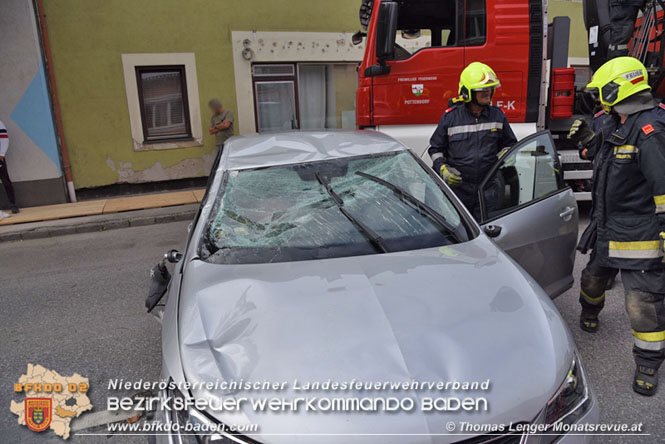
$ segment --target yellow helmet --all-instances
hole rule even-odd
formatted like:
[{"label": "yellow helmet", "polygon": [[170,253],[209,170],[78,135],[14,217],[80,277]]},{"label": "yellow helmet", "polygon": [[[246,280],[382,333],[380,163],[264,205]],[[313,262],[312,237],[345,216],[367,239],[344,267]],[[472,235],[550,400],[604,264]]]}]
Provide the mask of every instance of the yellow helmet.
[{"label": "yellow helmet", "polygon": [[470,102],[472,99],[472,91],[475,91],[487,89],[493,89],[501,85],[500,84],[499,80],[492,68],[483,63],[477,62],[472,62],[463,70],[460,76],[459,88],[458,93],[463,97],[465,102]]},{"label": "yellow helmet", "polygon": [[639,92],[652,89],[648,83],[648,74],[643,64],[635,58],[627,57],[617,57],[605,63],[595,72],[591,81],[586,87],[588,89],[593,89],[598,91],[600,100],[603,105],[609,107],[613,106],[625,99]]}]

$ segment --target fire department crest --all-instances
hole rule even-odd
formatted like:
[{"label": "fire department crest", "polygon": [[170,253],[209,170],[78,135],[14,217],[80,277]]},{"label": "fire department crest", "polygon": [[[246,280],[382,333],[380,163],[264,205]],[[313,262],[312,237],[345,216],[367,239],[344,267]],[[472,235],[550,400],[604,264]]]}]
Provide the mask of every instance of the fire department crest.
[{"label": "fire department crest", "polygon": [[[89,380],[76,373],[70,376],[63,376],[56,372],[39,365],[28,364],[26,373],[20,376],[19,380],[14,383],[14,394],[18,396],[22,395],[23,399],[18,402],[12,399],[10,405],[10,411],[17,416],[17,424],[27,426],[31,431],[42,432],[50,429],[57,435],[66,440],[70,435],[70,422],[93,407],[87,395],[89,388]],[[1,437],[0,442],[4,442]]]},{"label": "fire department crest", "polygon": [[52,398],[25,398],[25,420],[27,427],[31,430],[38,432],[46,430],[51,423],[52,415]]},{"label": "fire department crest", "polygon": [[424,89],[424,85],[422,84],[413,84],[411,85],[412,91],[412,93],[417,97],[421,95],[423,93]]}]

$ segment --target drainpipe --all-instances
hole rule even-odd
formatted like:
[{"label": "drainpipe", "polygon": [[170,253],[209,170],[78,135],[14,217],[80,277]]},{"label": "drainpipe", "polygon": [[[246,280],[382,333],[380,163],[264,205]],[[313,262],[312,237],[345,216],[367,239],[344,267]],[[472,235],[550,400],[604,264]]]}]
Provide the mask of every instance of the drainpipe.
[{"label": "drainpipe", "polygon": [[61,115],[55,80],[50,46],[49,42],[45,15],[42,0],[35,0],[37,12],[38,24],[40,31],[45,62],[45,67],[48,77],[48,81],[58,138],[58,145],[62,162],[67,185],[67,189],[70,202],[77,202],[68,151],[62,125]]}]

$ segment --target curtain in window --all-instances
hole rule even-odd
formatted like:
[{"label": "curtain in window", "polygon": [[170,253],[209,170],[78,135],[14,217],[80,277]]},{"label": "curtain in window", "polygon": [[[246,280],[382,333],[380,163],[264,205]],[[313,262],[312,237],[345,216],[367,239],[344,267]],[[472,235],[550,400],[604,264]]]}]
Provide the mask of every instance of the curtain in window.
[{"label": "curtain in window", "polygon": [[317,129],[326,128],[326,104],[327,100],[326,87],[326,66],[313,64],[299,64],[299,108],[301,119],[301,123],[300,127],[303,129]]},{"label": "curtain in window", "polygon": [[184,112],[181,71],[161,71],[159,72],[142,72],[140,76],[144,113],[148,137],[164,137],[187,136],[187,129],[184,117]]},{"label": "curtain in window", "polygon": [[258,127],[259,132],[270,131],[288,130],[295,127],[295,112],[294,83],[291,81],[277,81],[273,82],[256,82],[257,109],[258,113]]}]

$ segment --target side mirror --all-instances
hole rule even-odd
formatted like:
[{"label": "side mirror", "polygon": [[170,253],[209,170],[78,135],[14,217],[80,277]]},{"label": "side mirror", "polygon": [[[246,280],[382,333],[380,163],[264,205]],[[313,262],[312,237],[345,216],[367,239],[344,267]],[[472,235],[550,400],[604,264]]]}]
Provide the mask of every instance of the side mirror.
[{"label": "side mirror", "polygon": [[353,44],[354,45],[358,45],[362,43],[363,39],[366,35],[365,33],[360,30],[353,34],[351,39]]},{"label": "side mirror", "polygon": [[182,253],[172,249],[168,251],[160,262],[151,269],[150,274],[151,279],[150,283],[148,296],[145,300],[145,306],[149,314],[162,298],[166,292],[171,279],[171,276],[166,266],[166,262],[172,263],[176,263],[182,259]]},{"label": "side mirror", "polygon": [[150,280],[149,294],[145,301],[145,306],[149,314],[152,311],[165,294],[167,290],[171,277],[164,260],[161,261],[150,270],[151,282]]},{"label": "side mirror", "polygon": [[394,58],[395,46],[395,41],[397,29],[397,25],[398,3],[391,1],[381,3],[378,13],[376,41],[376,56],[380,63],[384,64],[386,60]]}]

